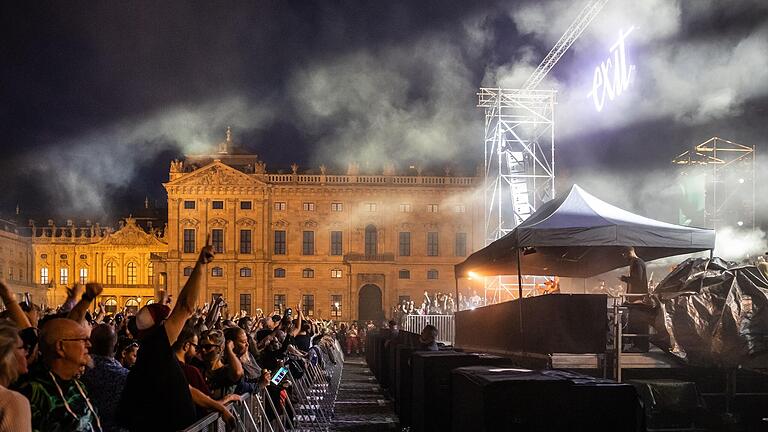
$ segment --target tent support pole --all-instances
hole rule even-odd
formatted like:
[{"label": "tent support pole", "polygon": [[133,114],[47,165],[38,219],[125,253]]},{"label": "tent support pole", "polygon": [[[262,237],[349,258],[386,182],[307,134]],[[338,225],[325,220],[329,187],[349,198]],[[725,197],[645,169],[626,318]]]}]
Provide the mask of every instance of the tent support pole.
[{"label": "tent support pole", "polygon": [[709,258],[712,259],[713,259],[714,255],[714,249],[710,249],[710,251]]},{"label": "tent support pole", "polygon": [[518,247],[516,251],[517,266],[518,274],[518,290],[519,312],[519,322],[521,346],[521,351],[525,354],[525,339],[524,335],[523,304],[522,272],[521,271],[521,260],[520,255],[522,250]]},{"label": "tent support pole", "polygon": [[460,305],[459,298],[459,280],[458,276],[454,273],[455,283],[455,293],[456,297],[455,298],[455,311],[460,311],[461,303]]}]

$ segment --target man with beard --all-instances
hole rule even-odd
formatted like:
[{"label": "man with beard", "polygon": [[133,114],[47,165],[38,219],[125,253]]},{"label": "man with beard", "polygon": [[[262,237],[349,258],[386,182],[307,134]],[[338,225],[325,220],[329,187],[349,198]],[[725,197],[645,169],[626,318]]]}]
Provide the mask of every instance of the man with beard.
[{"label": "man with beard", "polygon": [[40,345],[42,360],[20,384],[19,391],[29,399],[32,413],[32,429],[46,431],[102,431],[100,420],[86,392],[85,386],[77,379],[85,367],[94,365],[88,351],[91,346],[89,329],[70,319],[57,318],[47,321],[42,327],[40,337]]}]

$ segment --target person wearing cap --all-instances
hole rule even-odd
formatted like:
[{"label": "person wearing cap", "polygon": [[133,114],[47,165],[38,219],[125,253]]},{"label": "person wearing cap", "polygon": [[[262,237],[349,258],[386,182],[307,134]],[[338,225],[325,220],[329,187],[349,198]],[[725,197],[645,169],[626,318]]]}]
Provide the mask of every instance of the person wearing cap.
[{"label": "person wearing cap", "polygon": [[225,340],[222,330],[215,329],[207,331],[200,339],[200,346],[203,362],[203,372],[214,399],[220,399],[229,394],[233,393],[238,382],[243,376],[243,367],[237,355],[234,351],[234,340]]},{"label": "person wearing cap", "polygon": [[164,431],[185,429],[196,421],[196,410],[192,399],[190,387],[174,353],[172,348],[187,320],[192,317],[196,310],[196,304],[203,288],[201,283],[207,267],[214,257],[214,251],[208,240],[201,251],[190,276],[179,294],[173,309],[168,314],[168,306],[155,303],[144,307],[136,314],[137,337],[141,346],[137,356],[137,361],[128,376],[120,404],[118,416],[122,425],[132,431]]}]

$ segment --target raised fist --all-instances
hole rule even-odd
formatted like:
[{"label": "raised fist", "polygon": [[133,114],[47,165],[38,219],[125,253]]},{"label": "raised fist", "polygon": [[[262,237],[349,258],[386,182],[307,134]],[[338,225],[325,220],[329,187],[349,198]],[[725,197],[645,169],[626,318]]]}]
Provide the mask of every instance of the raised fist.
[{"label": "raised fist", "polygon": [[103,288],[101,284],[93,282],[86,284],[84,296],[89,299],[93,300],[103,292]]}]

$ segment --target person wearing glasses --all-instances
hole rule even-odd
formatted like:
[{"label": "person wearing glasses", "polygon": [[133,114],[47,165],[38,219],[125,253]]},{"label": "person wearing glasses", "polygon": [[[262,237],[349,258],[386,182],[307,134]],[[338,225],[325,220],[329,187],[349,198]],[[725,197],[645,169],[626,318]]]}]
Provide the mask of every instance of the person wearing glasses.
[{"label": "person wearing glasses", "polygon": [[20,386],[18,390],[30,400],[33,430],[47,431],[51,430],[70,431],[102,431],[99,416],[87,393],[85,385],[78,379],[86,367],[94,365],[89,350],[91,346],[90,337],[90,329],[73,320],[64,318],[54,318],[45,323],[40,332],[40,347],[42,358],[32,369]]}]

